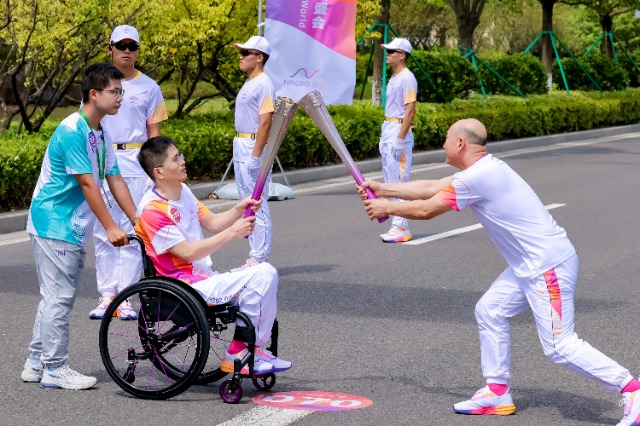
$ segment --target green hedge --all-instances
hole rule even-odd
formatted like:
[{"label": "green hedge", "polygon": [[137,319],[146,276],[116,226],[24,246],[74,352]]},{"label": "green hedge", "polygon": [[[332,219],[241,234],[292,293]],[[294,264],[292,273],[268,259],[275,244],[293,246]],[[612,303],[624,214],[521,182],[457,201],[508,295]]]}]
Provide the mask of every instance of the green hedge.
[{"label": "green hedge", "polygon": [[[518,53],[511,55],[501,54],[485,58],[481,58],[485,63],[525,95],[534,94],[546,94],[548,90],[546,72],[540,60],[532,55],[523,53]],[[514,91],[501,79],[480,63],[478,63],[479,73],[488,94],[494,94],[515,95],[518,94]]]},{"label": "green hedge", "polygon": [[[415,119],[415,149],[419,151],[440,148],[445,139],[448,127],[461,118],[475,117],[486,125],[490,141],[536,136],[628,124],[640,122],[640,89],[631,88],[623,92],[573,92],[569,95],[562,91],[555,91],[548,95],[531,95],[525,98],[510,96],[494,96],[484,99],[478,96],[465,100],[455,100],[446,104],[419,103]],[[172,119],[163,124],[162,133],[177,140],[179,148],[186,158],[189,175],[194,180],[219,179],[231,158],[234,128],[232,112],[225,112],[180,119]],[[23,208],[27,206],[38,176],[47,141],[57,123],[49,122],[42,132],[33,135],[9,133],[0,136],[0,209]],[[379,157],[378,146],[383,110],[366,102],[355,101],[353,106],[330,106],[329,110],[341,135],[354,159],[359,160]],[[305,113],[299,110],[288,131],[277,155],[286,169],[293,169],[339,163],[339,159],[319,130]]]},{"label": "green hedge", "polygon": [[[630,82],[629,75],[624,66],[613,61],[598,53],[593,53],[585,58],[578,58],[581,64],[591,76],[602,90],[607,91],[623,90],[628,87]],[[571,58],[563,58],[561,61],[567,84],[570,90],[598,91],[598,89],[576,61]],[[552,66],[553,83],[559,88],[565,90],[565,85],[559,70],[559,66],[556,59]]]}]

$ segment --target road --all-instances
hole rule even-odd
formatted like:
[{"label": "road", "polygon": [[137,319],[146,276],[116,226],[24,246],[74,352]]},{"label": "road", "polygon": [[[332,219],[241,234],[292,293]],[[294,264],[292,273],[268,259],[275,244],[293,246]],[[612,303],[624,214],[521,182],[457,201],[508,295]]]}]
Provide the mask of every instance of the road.
[{"label": "road", "polygon": [[[417,244],[381,244],[378,235],[388,227],[368,220],[350,179],[338,179],[295,187],[295,199],[271,203],[274,237],[271,263],[279,270],[280,355],[294,362],[292,370],[279,375],[274,391],[313,391],[347,393],[371,400],[372,406],[349,411],[321,412],[270,409],[258,406],[250,399],[260,394],[245,380],[245,398],[237,405],[223,404],[217,394],[217,385],[195,386],[169,401],[138,400],[121,391],[107,376],[99,356],[97,333],[100,323],[87,318],[97,301],[92,247],[88,248],[86,267],[71,320],[71,367],[99,377],[97,388],[87,391],[42,390],[39,386],[19,381],[39,297],[30,245],[24,232],[0,235],[0,330],[2,346],[0,353],[0,425],[206,424],[325,425],[334,423],[353,425],[588,425],[615,425],[622,416],[618,395],[547,360],[543,354],[530,313],[526,312],[512,321],[512,384],[517,413],[506,418],[454,415],[450,405],[470,396],[485,383],[481,377],[477,331],[473,314],[475,303],[506,265],[469,212],[450,213],[429,222],[412,222],[412,231]],[[499,154],[532,185],[559,224],[565,228],[579,254],[581,275],[576,292],[576,328],[580,336],[637,374],[640,367],[640,328],[636,327],[640,243],[638,172],[640,168],[640,134],[636,133],[509,152]],[[236,240],[213,258],[218,270],[225,271],[243,263],[248,250],[246,240]],[[452,167],[440,164],[418,167],[412,179],[437,179],[453,173]],[[209,201],[212,210],[227,208],[230,202]]]}]

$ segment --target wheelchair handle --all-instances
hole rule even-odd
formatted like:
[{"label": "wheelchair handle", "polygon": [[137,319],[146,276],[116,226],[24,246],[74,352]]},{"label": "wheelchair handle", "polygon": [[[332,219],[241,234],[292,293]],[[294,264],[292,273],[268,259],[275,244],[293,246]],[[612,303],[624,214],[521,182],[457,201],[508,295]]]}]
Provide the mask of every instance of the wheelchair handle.
[{"label": "wheelchair handle", "polygon": [[141,249],[142,261],[144,277],[149,278],[147,277],[152,277],[156,276],[156,272],[151,259],[147,256],[145,246],[143,241],[138,235],[132,234],[127,234],[128,241],[137,241],[140,248]]}]

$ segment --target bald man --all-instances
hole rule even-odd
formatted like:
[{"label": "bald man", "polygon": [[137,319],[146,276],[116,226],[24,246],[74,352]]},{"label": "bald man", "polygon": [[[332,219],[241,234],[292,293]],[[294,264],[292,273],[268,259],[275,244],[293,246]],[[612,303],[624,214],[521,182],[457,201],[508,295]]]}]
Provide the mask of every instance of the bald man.
[{"label": "bald man", "polygon": [[[578,257],[563,228],[559,227],[530,186],[504,162],[487,153],[487,129],[476,119],[466,119],[454,123],[449,129],[443,146],[447,163],[461,170],[452,176],[432,181],[417,181],[395,184],[366,181],[359,189],[365,203],[365,209],[371,220],[389,215],[397,215],[409,219],[428,220],[450,211],[460,211],[469,207],[482,225],[508,265],[476,305],[475,314],[480,336],[481,364],[486,383],[471,399],[453,405],[456,413],[508,415],[516,411],[507,384],[510,378],[510,346],[509,319],[530,308],[533,312],[544,353],[550,359],[602,384],[609,389],[621,391],[623,398],[624,416],[619,425],[640,425],[640,383],[624,368],[579,338],[574,330],[574,291],[578,274]],[[370,188],[380,199],[366,200],[365,188]],[[403,203],[390,201],[384,198],[398,198],[412,201]]]}]

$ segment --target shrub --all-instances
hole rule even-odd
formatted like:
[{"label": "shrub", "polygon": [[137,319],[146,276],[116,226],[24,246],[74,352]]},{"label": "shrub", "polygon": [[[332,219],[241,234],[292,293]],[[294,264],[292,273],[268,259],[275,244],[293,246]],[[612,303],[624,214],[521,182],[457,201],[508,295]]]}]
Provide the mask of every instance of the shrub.
[{"label": "shrub", "polygon": [[429,75],[435,86],[434,88],[412,59],[407,60],[407,64],[416,77],[418,84],[418,102],[435,102],[439,103],[450,102],[456,98],[467,98],[476,86],[476,77],[471,63],[454,51],[444,50],[420,51],[414,49],[412,56]]},{"label": "shrub", "polygon": [[[544,95],[530,95],[526,99],[515,96],[493,96],[486,99],[477,96],[466,100],[457,99],[445,104],[419,103],[414,121],[415,149],[419,151],[442,147],[449,125],[462,118],[475,117],[486,125],[489,141],[536,136],[635,123],[640,122],[640,89],[628,89],[624,92],[586,92],[572,91],[570,96],[560,90]],[[234,133],[233,114],[228,111],[180,119],[171,119],[162,125],[162,133],[175,139],[186,160],[190,177],[194,180],[216,179],[224,172],[232,156],[232,142]],[[46,128],[38,134],[16,134],[10,131],[0,136],[0,209],[21,208],[27,207],[38,176],[47,142],[57,123],[48,122]],[[329,111],[351,155],[356,161],[377,157],[381,123],[384,118],[382,108],[357,100],[352,106],[329,106]],[[277,156],[286,169],[292,169],[338,163],[339,158],[322,134],[307,115],[300,111],[292,122]]]},{"label": "shrub", "polygon": [[[502,54],[486,58],[482,58],[484,62],[525,95],[532,94],[545,94],[547,91],[547,77],[544,67],[539,59],[529,54],[521,53],[510,55]],[[478,64],[480,77],[482,78],[487,93],[493,94],[517,95],[504,81],[481,64]]]},{"label": "shrub", "polygon": [[[629,77],[623,66],[607,58],[603,54],[594,53],[584,58],[580,58],[579,60],[583,67],[591,76],[602,90],[622,90],[629,85]],[[563,58],[561,61],[567,83],[570,90],[578,90],[591,91],[598,89],[576,61],[571,58]],[[552,66],[553,81],[557,84],[559,88],[565,90],[565,84],[560,73],[557,59]]]}]

